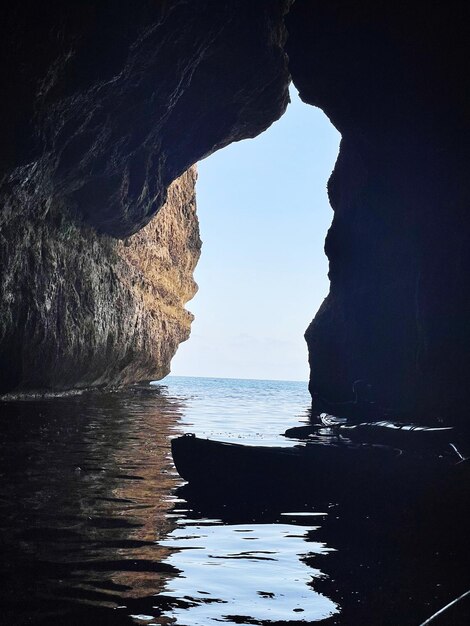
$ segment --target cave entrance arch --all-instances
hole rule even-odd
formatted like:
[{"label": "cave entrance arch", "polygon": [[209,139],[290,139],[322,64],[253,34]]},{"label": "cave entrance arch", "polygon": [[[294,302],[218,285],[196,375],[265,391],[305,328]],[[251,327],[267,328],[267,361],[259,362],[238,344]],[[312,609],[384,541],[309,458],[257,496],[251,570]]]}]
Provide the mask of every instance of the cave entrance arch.
[{"label": "cave entrance arch", "polygon": [[259,378],[293,380],[308,380],[307,350],[303,337],[304,332],[328,291],[328,265],[323,246],[333,213],[328,201],[326,186],[338,153],[340,136],[322,111],[301,101],[295,89],[291,88],[291,103],[283,117],[255,139],[235,143],[212,155],[199,164],[197,196],[203,250],[195,275],[200,291],[189,307],[195,314],[190,341],[180,346],[171,366],[173,374],[237,378]]}]

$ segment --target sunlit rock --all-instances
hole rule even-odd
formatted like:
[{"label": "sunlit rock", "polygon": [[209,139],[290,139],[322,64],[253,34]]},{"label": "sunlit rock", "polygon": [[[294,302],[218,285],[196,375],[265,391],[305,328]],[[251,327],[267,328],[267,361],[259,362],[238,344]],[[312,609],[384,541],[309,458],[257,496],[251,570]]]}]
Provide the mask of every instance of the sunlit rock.
[{"label": "sunlit rock", "polygon": [[[27,1],[8,6],[1,17],[0,36],[3,97],[0,102],[0,192],[1,200],[0,223],[0,391],[67,388],[136,382],[166,375],[178,343],[188,337],[191,317],[183,305],[196,291],[192,277],[200,246],[194,209],[194,172],[186,172],[195,162],[227,144],[260,133],[282,114],[287,104],[289,78],[283,45],[286,35],[282,18],[291,0],[253,2],[246,0],[189,2],[176,0],[109,3],[55,2],[40,3]],[[123,244],[109,237],[123,238]]]},{"label": "sunlit rock", "polygon": [[31,175],[32,197],[27,186],[19,183],[10,190],[8,209],[0,216],[1,252],[0,350],[1,392],[18,392],[36,390],[60,390],[158,379],[168,374],[171,360],[180,342],[189,338],[192,316],[183,306],[196,293],[193,271],[199,257],[201,245],[196,214],[195,193],[196,170],[191,168],[170,186],[166,203],[152,221],[138,233],[122,241],[97,233],[92,227],[75,222],[52,200],[41,207],[34,206],[35,184],[42,184]]}]

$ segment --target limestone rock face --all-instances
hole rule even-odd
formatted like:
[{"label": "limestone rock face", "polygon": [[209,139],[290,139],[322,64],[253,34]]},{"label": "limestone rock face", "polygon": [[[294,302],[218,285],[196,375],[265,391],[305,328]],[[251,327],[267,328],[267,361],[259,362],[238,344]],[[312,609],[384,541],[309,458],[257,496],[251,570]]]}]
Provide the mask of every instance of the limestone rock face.
[{"label": "limestone rock face", "polygon": [[2,269],[0,280],[0,365],[1,377],[0,392],[59,390],[158,379],[169,373],[170,362],[180,342],[188,339],[192,316],[183,306],[196,292],[193,271],[199,257],[200,243],[195,201],[196,170],[193,166],[170,186],[167,201],[154,219],[137,234],[121,241],[96,233],[92,227],[74,222],[52,199],[39,209],[33,204],[36,186],[42,184],[31,171],[29,184],[24,185],[25,176],[10,190],[8,210],[0,216],[0,261]]},{"label": "limestone rock face", "polygon": [[330,263],[331,292],[306,333],[311,365],[310,390],[337,402],[351,397],[351,382],[363,378],[373,385],[378,403],[396,413],[427,421],[435,415],[453,423],[466,422],[470,379],[470,237],[468,159],[469,100],[468,95],[468,38],[461,25],[468,23],[468,2],[433,3],[418,1],[399,3],[371,0],[296,1],[288,17],[290,71],[303,100],[322,108],[342,134],[340,154],[328,188],[334,216],[325,247]]},{"label": "limestone rock face", "polygon": [[141,229],[164,203],[167,186],[199,159],[230,143],[260,133],[282,114],[288,102],[288,70],[283,45],[285,38],[283,15],[292,0],[230,0],[224,3],[217,0],[150,0],[84,3],[80,0],[37,2],[26,0],[6,7],[0,27],[2,85],[6,96],[0,100],[0,131],[3,141],[0,151],[0,171],[38,160],[50,179],[50,190],[56,199],[100,231],[122,238]]},{"label": "limestone rock face", "polygon": [[178,343],[188,337],[190,318],[183,305],[195,291],[192,273],[200,248],[193,198],[194,172],[189,169],[195,162],[227,144],[260,133],[282,114],[288,102],[289,75],[283,46],[286,35],[283,16],[292,0],[199,0],[125,0],[118,2],[49,1],[45,3],[26,0],[5,5],[0,23],[0,78],[3,96],[0,100],[0,352],[0,391],[67,388],[132,382],[165,376]]}]

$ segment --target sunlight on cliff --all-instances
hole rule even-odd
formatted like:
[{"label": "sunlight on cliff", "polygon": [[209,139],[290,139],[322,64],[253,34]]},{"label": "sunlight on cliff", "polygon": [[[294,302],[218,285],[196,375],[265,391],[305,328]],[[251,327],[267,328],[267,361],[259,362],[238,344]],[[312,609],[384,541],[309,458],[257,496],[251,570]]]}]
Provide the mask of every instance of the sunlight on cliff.
[{"label": "sunlight on cliff", "polygon": [[321,110],[302,103],[294,89],[290,91],[292,101],[283,117],[258,138],[230,145],[199,164],[197,196],[203,251],[196,273],[199,293],[189,306],[196,318],[193,323],[191,339],[180,347],[172,365],[172,373],[176,375],[304,380],[308,378],[307,352],[303,334],[328,291],[328,264],[323,250],[325,237],[332,219],[332,211],[328,201],[326,185],[337,158],[340,136]]}]

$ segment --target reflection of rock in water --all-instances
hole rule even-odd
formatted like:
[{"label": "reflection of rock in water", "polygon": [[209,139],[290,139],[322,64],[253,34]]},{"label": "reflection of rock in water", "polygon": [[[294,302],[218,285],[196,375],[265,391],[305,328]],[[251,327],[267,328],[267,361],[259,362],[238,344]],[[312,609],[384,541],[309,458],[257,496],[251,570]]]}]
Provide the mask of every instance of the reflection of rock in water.
[{"label": "reflection of rock in water", "polygon": [[1,593],[5,619],[11,616],[11,623],[22,623],[28,618],[39,623],[45,615],[65,612],[71,619],[77,610],[76,602],[114,608],[127,603],[129,599],[153,595],[161,589],[174,570],[160,563],[169,555],[169,549],[155,543],[172,529],[172,520],[165,515],[172,506],[171,491],[176,481],[168,455],[168,437],[180,413],[180,406],[153,390],[147,393],[92,394],[41,402],[6,403],[2,405],[1,470],[4,480],[1,488],[2,542],[8,549],[0,567],[3,584]]}]

